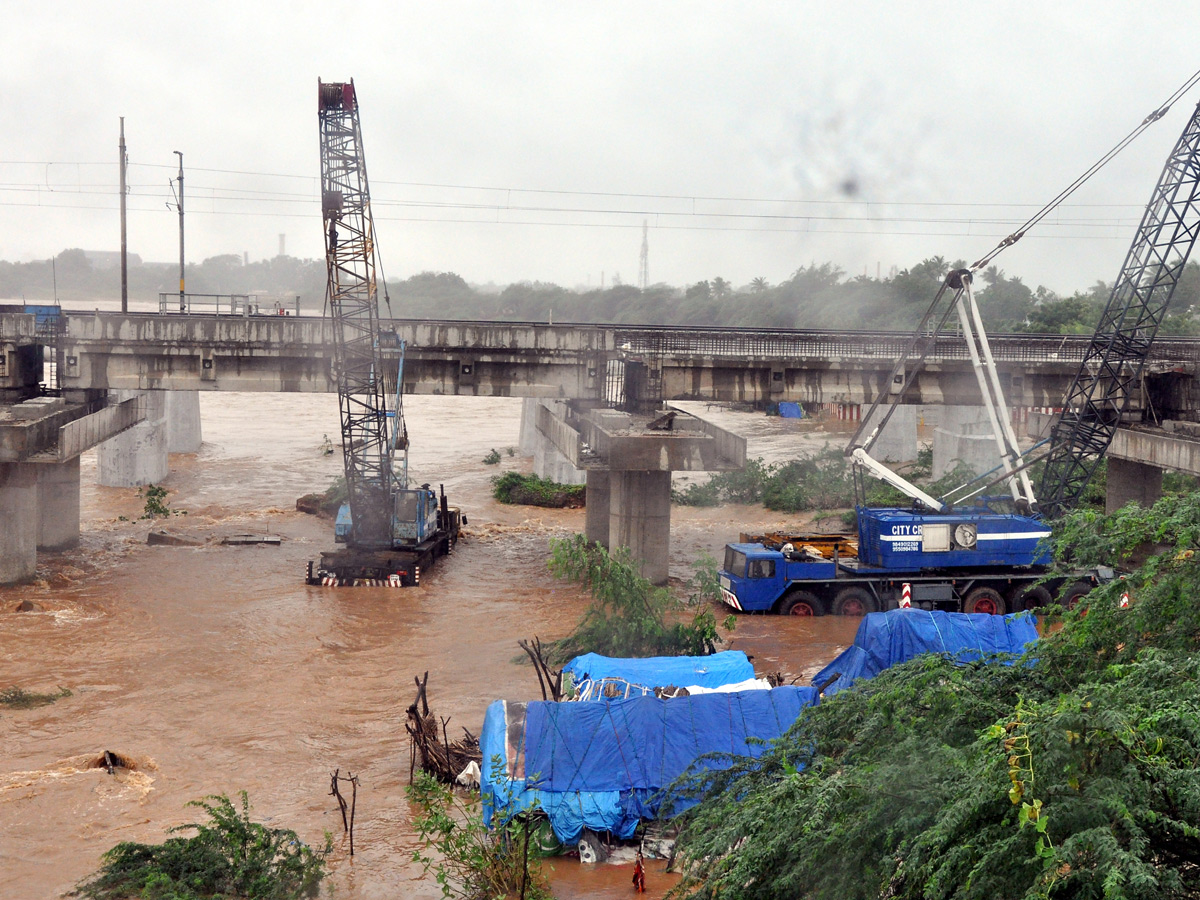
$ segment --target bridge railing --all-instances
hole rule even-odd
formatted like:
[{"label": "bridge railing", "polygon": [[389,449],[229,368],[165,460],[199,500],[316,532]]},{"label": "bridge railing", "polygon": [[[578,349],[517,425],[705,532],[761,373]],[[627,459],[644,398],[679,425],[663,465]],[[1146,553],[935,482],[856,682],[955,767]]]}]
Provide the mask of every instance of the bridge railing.
[{"label": "bridge railing", "polygon": [[159,292],[159,314],[193,314],[251,316],[269,315],[300,316],[300,297],[276,297],[253,294],[229,294],[185,293]]},{"label": "bridge railing", "polygon": [[[748,359],[839,358],[896,360],[909,347],[910,335],[894,332],[773,331],[664,328],[618,328],[614,334],[614,347],[627,353],[655,356],[691,356]],[[1018,363],[1079,363],[1093,338],[1089,335],[1063,335],[1008,334],[991,336],[990,343],[997,360]],[[1151,360],[1158,362],[1200,363],[1200,343],[1193,339],[1159,338],[1152,347]],[[937,338],[923,337],[916,347],[918,355],[933,341],[927,359],[932,360],[970,360],[969,351],[961,336],[955,333],[942,333]]]}]

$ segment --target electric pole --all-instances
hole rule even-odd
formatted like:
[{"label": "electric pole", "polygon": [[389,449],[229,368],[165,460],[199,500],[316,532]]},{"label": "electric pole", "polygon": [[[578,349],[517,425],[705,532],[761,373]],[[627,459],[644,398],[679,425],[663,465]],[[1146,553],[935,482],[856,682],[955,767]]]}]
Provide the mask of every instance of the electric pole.
[{"label": "electric pole", "polygon": [[178,186],[179,238],[180,267],[179,296],[181,313],[186,313],[185,286],[185,261],[184,238],[184,177],[182,160],[184,155],[179,151],[173,151],[179,157]]},{"label": "electric pole", "polygon": [[643,291],[647,290],[649,283],[648,250],[648,225],[644,219],[643,228],[643,239],[641,249],[639,271],[639,288]]},{"label": "electric pole", "polygon": [[127,253],[126,208],[126,183],[127,155],[124,132],[124,118],[120,116],[119,167],[120,189],[120,228],[121,250],[121,310],[123,314],[128,312]]}]

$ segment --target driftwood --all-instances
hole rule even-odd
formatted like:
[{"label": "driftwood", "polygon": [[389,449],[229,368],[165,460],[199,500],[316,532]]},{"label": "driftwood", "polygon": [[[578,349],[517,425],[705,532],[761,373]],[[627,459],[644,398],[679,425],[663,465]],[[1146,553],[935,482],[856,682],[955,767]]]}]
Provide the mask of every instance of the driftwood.
[{"label": "driftwood", "polygon": [[530,658],[537,674],[542,695],[543,701],[552,700],[557,703],[562,700],[562,670],[553,670],[545,660],[540,639],[535,636],[531,642],[519,639],[518,644]]},{"label": "driftwood", "polygon": [[[354,857],[354,822],[356,807],[356,798],[359,779],[351,774],[340,776],[340,769],[336,769],[331,775],[331,787],[330,796],[335,797],[339,805],[345,833],[349,834],[349,856]],[[352,784],[352,797],[349,807],[349,818],[347,821],[347,803],[341,794],[339,787],[339,782],[346,782]]]},{"label": "driftwood", "polygon": [[457,778],[473,762],[478,766],[482,761],[478,739],[463,727],[464,738],[454,742],[449,742],[447,730],[449,718],[435,717],[430,711],[427,698],[428,671],[422,678],[413,678],[417,688],[416,697],[406,712],[405,727],[410,736],[410,784],[417,765],[443,783],[453,784]]}]

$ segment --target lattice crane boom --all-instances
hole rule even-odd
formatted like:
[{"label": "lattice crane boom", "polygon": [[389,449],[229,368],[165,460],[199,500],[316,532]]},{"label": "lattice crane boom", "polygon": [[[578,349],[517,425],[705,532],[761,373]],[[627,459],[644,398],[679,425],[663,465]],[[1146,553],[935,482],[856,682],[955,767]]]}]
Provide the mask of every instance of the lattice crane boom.
[{"label": "lattice crane boom", "polygon": [[1038,493],[1042,513],[1053,518],[1075,505],[1091,481],[1140,382],[1149,351],[1200,231],[1200,109],[1198,105],[1168,158],[1083,361],[1065,399],[1063,414],[1052,430],[1050,448]]},{"label": "lattice crane boom", "polygon": [[[324,84],[318,81],[323,215],[328,278],[327,289],[333,327],[334,359],[338,390],[345,472],[352,525],[348,543],[365,548],[390,546],[392,539],[392,504],[396,486],[389,430],[387,398],[382,371],[376,277],[377,255],[356,94],[353,82]],[[403,433],[396,408],[396,434]]]}]

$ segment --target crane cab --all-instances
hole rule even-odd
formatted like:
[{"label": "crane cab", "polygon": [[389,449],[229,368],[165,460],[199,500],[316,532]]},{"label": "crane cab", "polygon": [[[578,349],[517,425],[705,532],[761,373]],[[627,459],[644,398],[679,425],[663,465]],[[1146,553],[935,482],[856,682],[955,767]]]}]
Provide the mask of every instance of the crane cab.
[{"label": "crane cab", "polygon": [[428,487],[398,490],[394,496],[392,527],[393,545],[399,547],[419,544],[435,534],[438,529],[439,500],[436,493]]}]

